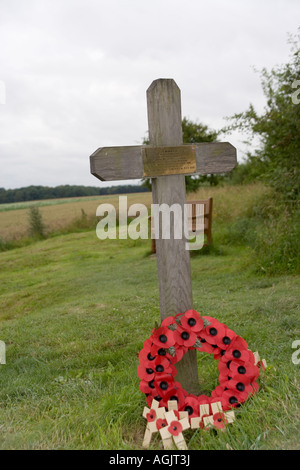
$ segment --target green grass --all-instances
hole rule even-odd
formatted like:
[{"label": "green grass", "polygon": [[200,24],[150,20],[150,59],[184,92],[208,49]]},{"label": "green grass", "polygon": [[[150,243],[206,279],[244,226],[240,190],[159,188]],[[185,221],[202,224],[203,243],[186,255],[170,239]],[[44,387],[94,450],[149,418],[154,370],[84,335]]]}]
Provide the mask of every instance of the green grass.
[{"label": "green grass", "polygon": [[[0,253],[0,339],[6,342],[6,365],[0,366],[1,379],[0,396],[0,449],[140,449],[145,428],[145,420],[141,417],[146,398],[139,390],[139,380],[136,373],[138,362],[137,354],[146,338],[150,336],[155,323],[160,321],[156,258],[149,256],[151,241],[114,240],[99,241],[94,231],[63,235],[43,240],[27,246]],[[267,360],[268,368],[259,378],[260,391],[240,408],[235,422],[223,433],[187,431],[185,435],[190,449],[225,449],[228,445],[234,449],[299,449],[299,366],[292,363],[292,342],[300,338],[299,325],[299,278],[295,276],[259,276],[252,267],[250,249],[244,246],[222,245],[220,235],[216,242],[216,246],[203,256],[195,255],[191,258],[194,304],[194,309],[217,318],[244,337],[253,351],[257,350]],[[204,392],[210,392],[217,384],[216,364],[210,356],[198,353],[200,384]],[[153,440],[152,449],[162,449],[160,438]]]}]

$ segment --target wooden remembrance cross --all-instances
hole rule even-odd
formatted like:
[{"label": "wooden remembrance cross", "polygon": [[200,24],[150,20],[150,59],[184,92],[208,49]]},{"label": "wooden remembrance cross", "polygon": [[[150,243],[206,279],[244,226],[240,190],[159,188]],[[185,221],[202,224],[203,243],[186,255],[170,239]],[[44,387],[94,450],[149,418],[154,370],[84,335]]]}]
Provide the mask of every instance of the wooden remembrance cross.
[{"label": "wooden remembrance cross", "polygon": [[[102,181],[137,179],[151,176],[153,204],[180,204],[183,210],[186,199],[185,175],[225,173],[233,169],[236,164],[236,150],[231,144],[218,142],[187,144],[182,144],[182,123],[180,90],[173,79],[159,79],[152,82],[147,91],[147,107],[150,145],[140,146],[112,147],[105,147],[97,149],[90,157],[91,173]],[[193,308],[190,260],[190,254],[186,247],[186,238],[175,239],[172,230],[170,239],[156,239],[156,246],[161,319]],[[177,372],[176,380],[190,393],[197,393],[198,377],[196,350],[192,350],[183,356],[180,362],[176,364]]]}]

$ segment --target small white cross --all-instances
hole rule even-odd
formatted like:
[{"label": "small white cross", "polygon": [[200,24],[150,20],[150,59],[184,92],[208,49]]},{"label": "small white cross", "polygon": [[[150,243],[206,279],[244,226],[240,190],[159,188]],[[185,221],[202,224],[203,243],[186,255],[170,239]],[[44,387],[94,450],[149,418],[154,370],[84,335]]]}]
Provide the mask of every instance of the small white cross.
[{"label": "small white cross", "polygon": [[203,422],[203,417],[208,416],[209,416],[210,412],[209,411],[209,404],[201,404],[200,406],[199,417],[195,417],[191,418],[191,428],[194,429],[201,427],[201,422]]},{"label": "small white cross", "polygon": [[267,363],[265,359],[260,359],[260,356],[258,352],[256,351],[255,353],[254,351],[255,365],[259,367],[263,370],[265,370],[267,367]]},{"label": "small white cross", "polygon": [[169,426],[164,427],[159,430],[163,441],[163,445],[165,450],[169,450],[173,449],[173,441],[176,446],[179,450],[188,450],[188,448],[183,435],[182,432],[190,427],[188,416],[178,420],[173,410],[172,410],[165,413],[165,418]]},{"label": "small white cross", "polygon": [[205,428],[216,427],[218,428],[217,422],[223,423],[224,427],[219,429],[223,430],[225,429],[225,425],[232,423],[235,419],[235,414],[233,410],[231,410],[224,412],[223,411],[221,402],[216,402],[211,404],[212,411],[212,415],[204,417],[203,419],[203,423]]},{"label": "small white cross", "polygon": [[[147,420],[147,424],[142,445],[145,448],[149,448],[152,437],[153,434],[159,431],[157,427],[157,419],[164,419],[165,413],[165,407],[159,407],[159,403],[157,400],[153,399],[150,410],[148,407],[144,407],[143,413],[143,417]],[[148,421],[150,417],[151,421]]]}]

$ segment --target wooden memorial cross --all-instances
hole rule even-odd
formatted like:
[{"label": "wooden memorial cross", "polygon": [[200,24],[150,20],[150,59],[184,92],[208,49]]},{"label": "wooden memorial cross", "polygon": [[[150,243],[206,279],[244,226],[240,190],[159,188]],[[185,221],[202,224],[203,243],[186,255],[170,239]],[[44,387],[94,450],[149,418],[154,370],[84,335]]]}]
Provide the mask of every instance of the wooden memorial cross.
[{"label": "wooden memorial cross", "polygon": [[[180,204],[183,213],[186,200],[185,175],[225,173],[233,169],[236,164],[236,150],[231,144],[218,142],[187,144],[182,145],[182,126],[180,90],[173,79],[157,79],[151,84],[147,91],[147,105],[150,146],[107,147],[99,148],[90,157],[91,173],[102,181],[137,179],[150,176],[152,180],[152,192],[153,204],[166,204],[170,207],[174,204]],[[184,236],[180,239],[175,239],[172,230],[170,239],[164,239],[160,236],[156,241],[157,261],[161,319],[193,308],[190,260],[190,254],[186,247],[186,240]],[[198,377],[196,350],[189,351],[176,366],[177,370],[176,378],[189,393],[197,393]]]}]

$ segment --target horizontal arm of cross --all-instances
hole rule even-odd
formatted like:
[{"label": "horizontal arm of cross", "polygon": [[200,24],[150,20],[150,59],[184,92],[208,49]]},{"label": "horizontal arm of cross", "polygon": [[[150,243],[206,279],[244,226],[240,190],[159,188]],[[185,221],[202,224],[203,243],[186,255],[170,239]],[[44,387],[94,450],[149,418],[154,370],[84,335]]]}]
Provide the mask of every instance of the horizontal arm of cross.
[{"label": "horizontal arm of cross", "polygon": [[187,174],[191,175],[202,174],[211,174],[226,173],[232,170],[235,166],[237,161],[236,154],[236,149],[229,142],[211,142],[209,143],[183,144],[179,146],[169,147],[137,146],[113,147],[102,147],[95,151],[90,157],[90,163],[91,173],[102,181],[126,180],[133,179],[140,179],[144,177],[154,177],[173,174]]}]

